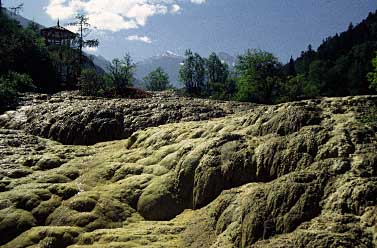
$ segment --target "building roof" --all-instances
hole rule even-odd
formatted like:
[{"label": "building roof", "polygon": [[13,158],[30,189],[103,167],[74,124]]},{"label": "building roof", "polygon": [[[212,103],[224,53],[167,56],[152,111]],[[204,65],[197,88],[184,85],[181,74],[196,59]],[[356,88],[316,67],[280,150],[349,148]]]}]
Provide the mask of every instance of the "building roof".
[{"label": "building roof", "polygon": [[55,26],[42,29],[41,30],[42,35],[47,36],[51,33],[58,34],[64,34],[64,36],[69,36],[67,37],[73,38],[77,35],[76,34],[61,26],[60,27],[59,19],[56,26]]}]

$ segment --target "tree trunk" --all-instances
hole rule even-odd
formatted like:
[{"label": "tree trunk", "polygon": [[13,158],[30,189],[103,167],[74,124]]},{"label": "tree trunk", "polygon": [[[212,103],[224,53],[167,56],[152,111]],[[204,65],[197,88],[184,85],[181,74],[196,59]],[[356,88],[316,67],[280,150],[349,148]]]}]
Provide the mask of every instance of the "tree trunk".
[{"label": "tree trunk", "polygon": [[82,63],[83,62],[82,58],[83,54],[82,50],[83,48],[83,24],[84,23],[80,22],[80,30],[79,51],[79,60],[78,77],[82,76],[81,75]]},{"label": "tree trunk", "polygon": [[81,22],[80,31],[80,68],[82,65],[82,57],[83,41],[83,25]]}]

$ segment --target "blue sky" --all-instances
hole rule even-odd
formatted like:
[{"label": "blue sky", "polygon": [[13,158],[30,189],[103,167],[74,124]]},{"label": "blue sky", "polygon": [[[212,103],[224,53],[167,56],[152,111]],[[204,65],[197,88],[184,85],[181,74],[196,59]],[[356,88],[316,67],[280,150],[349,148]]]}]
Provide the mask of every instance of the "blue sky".
[{"label": "blue sky", "polygon": [[258,48],[274,53],[282,62],[286,62],[292,54],[295,58],[310,43],[316,48],[325,37],[345,30],[350,22],[358,23],[367,16],[369,12],[377,10],[377,0],[371,0],[29,0],[25,1],[17,0],[3,0],[5,6],[14,6],[24,1],[24,10],[21,14],[46,26],[55,25],[57,17],[62,19],[61,23],[67,23],[77,11],[90,15],[90,21],[98,28],[93,34],[100,39],[100,47],[93,53],[102,55],[108,59],[121,56],[128,51],[135,60],[140,60],[169,50],[182,55],[187,48],[206,56],[211,52],[225,52],[235,55],[243,53],[247,48]]}]

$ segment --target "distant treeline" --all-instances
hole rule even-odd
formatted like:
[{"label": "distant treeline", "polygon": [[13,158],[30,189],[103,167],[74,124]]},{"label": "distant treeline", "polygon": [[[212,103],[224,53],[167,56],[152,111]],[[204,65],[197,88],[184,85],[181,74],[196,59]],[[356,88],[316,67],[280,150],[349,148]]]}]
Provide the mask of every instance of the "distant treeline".
[{"label": "distant treeline", "polygon": [[325,39],[316,52],[310,44],[295,61],[292,57],[288,64],[284,65],[272,54],[261,50],[250,49],[244,54],[240,56],[234,70],[229,70],[228,66],[222,63],[215,53],[208,58],[204,58],[188,49],[185,55],[186,57],[180,72],[180,77],[190,95],[211,96],[216,98],[265,103],[273,103],[296,100],[320,96],[339,96],[369,94],[374,94],[376,89],[371,87],[367,74],[374,69],[372,61],[377,50],[377,12],[368,14],[368,18],[356,26],[350,24],[347,31]]}]

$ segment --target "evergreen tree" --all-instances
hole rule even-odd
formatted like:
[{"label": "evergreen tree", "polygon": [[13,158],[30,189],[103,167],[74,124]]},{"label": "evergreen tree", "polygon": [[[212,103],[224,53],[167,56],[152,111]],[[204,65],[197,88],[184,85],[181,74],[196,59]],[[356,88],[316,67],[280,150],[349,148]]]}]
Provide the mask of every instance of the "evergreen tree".
[{"label": "evergreen tree", "polygon": [[50,55],[43,39],[40,35],[33,27],[23,28],[15,21],[9,18],[6,14],[1,14],[0,19],[0,74],[4,75],[11,71],[20,73],[27,74],[32,78],[35,85],[41,89],[52,91],[56,90],[57,86],[55,83],[55,74]]},{"label": "evergreen tree", "polygon": [[78,29],[77,39],[76,42],[79,48],[79,61],[80,69],[82,68],[83,64],[83,48],[88,47],[92,48],[94,47],[98,47],[99,43],[97,39],[86,39],[91,32],[90,25],[88,17],[82,14],[78,14],[75,18],[75,21],[69,24],[71,26],[77,27]]},{"label": "evergreen tree", "polygon": [[312,82],[314,84],[318,86],[316,87],[321,87],[323,91],[325,91],[324,87],[325,87],[326,69],[327,66],[325,62],[321,60],[314,60],[309,66],[308,77],[308,81]]},{"label": "evergreen tree", "polygon": [[297,72],[296,74],[295,63],[295,62],[292,56],[291,56],[290,60],[288,64],[288,69],[287,74],[290,76],[296,76]]},{"label": "evergreen tree", "polygon": [[368,79],[370,83],[370,84],[369,88],[374,90],[377,91],[377,51],[376,53],[376,57],[375,57],[372,59],[373,71],[368,73]]},{"label": "evergreen tree", "polygon": [[160,67],[157,68],[157,69],[149,73],[148,76],[144,77],[144,81],[147,86],[147,89],[153,91],[162,91],[168,89],[170,86],[168,74]]},{"label": "evergreen tree", "polygon": [[305,75],[309,81],[313,81],[316,85],[320,87],[321,95],[334,96],[339,96],[363,94],[370,94],[369,84],[367,78],[367,73],[372,70],[372,66],[370,62],[374,55],[373,52],[377,50],[377,11],[374,13],[369,13],[368,17],[359,24],[354,26],[351,22],[346,31],[331,37],[326,38],[318,48],[317,53],[309,46],[307,51],[303,52],[300,57],[296,59],[295,63],[297,73]]}]

